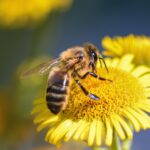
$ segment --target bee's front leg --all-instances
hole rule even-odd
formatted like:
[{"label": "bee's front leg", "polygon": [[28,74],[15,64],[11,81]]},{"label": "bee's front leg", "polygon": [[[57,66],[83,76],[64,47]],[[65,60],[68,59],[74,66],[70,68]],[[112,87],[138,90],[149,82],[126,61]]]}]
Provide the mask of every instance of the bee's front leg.
[{"label": "bee's front leg", "polygon": [[112,82],[112,80],[101,77],[96,74],[92,72],[87,72],[82,76],[77,73],[77,76],[81,79],[87,78],[85,77],[88,75],[90,75],[94,77],[99,79],[100,80],[107,80]]},{"label": "bee's front leg", "polygon": [[90,98],[94,100],[98,100],[101,99],[97,96],[91,93],[87,90],[86,89],[80,82],[78,79],[75,78],[78,76],[76,72],[74,71],[72,75],[73,78],[78,85],[84,93],[86,95]]}]

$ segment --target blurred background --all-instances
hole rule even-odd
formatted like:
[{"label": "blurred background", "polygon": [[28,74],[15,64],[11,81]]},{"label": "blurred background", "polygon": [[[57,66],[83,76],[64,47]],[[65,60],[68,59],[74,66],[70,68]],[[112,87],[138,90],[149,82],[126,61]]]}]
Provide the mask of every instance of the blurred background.
[{"label": "blurred background", "polygon": [[[32,120],[33,118],[30,113],[32,108],[32,104],[34,99],[38,98],[46,81],[44,77],[37,76],[21,80],[20,79],[19,75],[22,71],[46,60],[50,58],[54,58],[58,56],[60,52],[73,45],[80,45],[85,42],[89,41],[93,43],[102,50],[101,43],[101,39],[105,36],[126,35],[131,33],[141,35],[150,35],[150,0],[127,0],[125,1],[117,0],[51,0],[5,0],[1,0],[0,3],[0,150],[5,150],[9,149],[14,150],[40,150],[57,149],[49,144],[44,142],[44,132],[38,134]],[[144,150],[149,149],[150,145],[149,141],[150,137],[150,131],[143,131],[135,135],[132,150]],[[65,143],[61,149],[71,149],[73,144],[74,149],[91,149],[82,144],[74,143]]]}]

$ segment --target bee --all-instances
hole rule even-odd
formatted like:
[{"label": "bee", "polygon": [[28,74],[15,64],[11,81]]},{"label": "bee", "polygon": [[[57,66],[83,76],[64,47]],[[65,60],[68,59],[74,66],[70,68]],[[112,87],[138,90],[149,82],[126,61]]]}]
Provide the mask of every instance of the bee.
[{"label": "bee", "polygon": [[87,75],[90,75],[101,80],[109,80],[99,76],[96,74],[97,70],[96,69],[96,65],[97,61],[103,62],[107,71],[108,71],[106,64],[104,60],[100,54],[97,47],[90,43],[88,43],[82,46],[76,46],[69,48],[62,52],[58,58],[39,65],[34,68],[30,70],[25,71],[22,76],[25,77],[31,75],[35,73],[43,74],[48,73],[48,80],[46,93],[46,97],[45,97],[48,109],[54,114],[58,114],[61,111],[65,110],[66,107],[68,102],[70,89],[71,79],[73,79],[86,96],[87,96],[92,100],[101,100],[98,96],[91,93],[80,83],[80,79],[81,80],[87,77]]}]

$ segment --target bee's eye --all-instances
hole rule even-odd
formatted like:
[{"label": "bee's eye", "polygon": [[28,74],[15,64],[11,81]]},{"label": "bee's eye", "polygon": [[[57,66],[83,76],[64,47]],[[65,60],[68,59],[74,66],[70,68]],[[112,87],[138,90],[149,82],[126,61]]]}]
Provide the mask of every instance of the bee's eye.
[{"label": "bee's eye", "polygon": [[93,51],[91,51],[91,56],[95,59],[93,60],[97,61],[97,54]]}]

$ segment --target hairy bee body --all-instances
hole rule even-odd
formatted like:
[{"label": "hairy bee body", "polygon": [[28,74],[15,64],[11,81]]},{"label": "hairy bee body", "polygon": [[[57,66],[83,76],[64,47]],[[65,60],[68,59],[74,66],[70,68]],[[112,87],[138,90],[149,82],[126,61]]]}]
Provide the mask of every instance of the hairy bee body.
[{"label": "hairy bee body", "polygon": [[66,108],[68,96],[70,80],[68,79],[70,79],[69,74],[65,71],[63,71],[59,68],[54,67],[50,74],[49,73],[48,84],[46,94],[46,98],[47,106],[50,110],[52,113],[56,114],[60,112],[60,110],[64,110]]},{"label": "hairy bee body", "polygon": [[87,45],[81,46],[75,46],[67,49],[60,54],[58,58],[53,60],[54,61],[49,61],[38,65],[31,69],[24,72],[22,76],[22,77],[26,77],[36,73],[41,74],[49,73],[48,79],[48,83],[46,93],[46,100],[47,106],[50,111],[55,114],[58,114],[61,110],[65,110],[66,106],[67,106],[69,94],[70,86],[70,79],[73,79],[75,82],[83,92],[84,94],[93,100],[97,100],[101,99],[97,96],[89,92],[80,82],[80,81],[88,75],[90,75],[101,80],[106,80],[105,78],[99,77],[96,73],[96,63],[101,60],[104,64],[107,71],[108,71],[107,67],[97,48],[92,44],[90,43],[85,44]]}]

